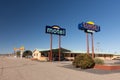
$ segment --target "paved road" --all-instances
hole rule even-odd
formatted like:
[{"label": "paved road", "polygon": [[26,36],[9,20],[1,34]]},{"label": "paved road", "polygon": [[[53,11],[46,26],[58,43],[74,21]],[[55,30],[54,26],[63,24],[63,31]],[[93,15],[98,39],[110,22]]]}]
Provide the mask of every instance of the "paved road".
[{"label": "paved road", "polygon": [[0,80],[120,80],[120,70],[114,71],[107,71],[91,69],[85,70],[78,69],[74,68],[71,64],[71,62],[40,62],[32,61],[28,59],[21,59],[9,57],[0,57]]}]

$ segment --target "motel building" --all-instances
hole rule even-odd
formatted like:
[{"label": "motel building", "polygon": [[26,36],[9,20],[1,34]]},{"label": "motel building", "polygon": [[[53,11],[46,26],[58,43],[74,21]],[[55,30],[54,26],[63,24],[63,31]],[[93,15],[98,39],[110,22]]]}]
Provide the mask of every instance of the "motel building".
[{"label": "motel building", "polygon": [[[74,60],[75,57],[80,54],[85,54],[88,52],[84,51],[73,51],[63,48],[61,48],[61,57],[60,55],[61,61],[70,61]],[[32,53],[33,59],[36,59],[42,61],[49,61],[50,57],[49,58],[50,54],[50,50],[48,49],[37,49],[33,50],[33,55]],[[116,55],[111,53],[101,52],[95,52],[95,58],[99,58],[105,60],[110,60],[118,58],[120,58],[120,55]],[[59,55],[59,48],[54,48],[56,49],[52,49],[52,61],[58,61],[59,60],[58,57],[59,59],[58,53]],[[92,55],[91,52],[90,55]]]}]

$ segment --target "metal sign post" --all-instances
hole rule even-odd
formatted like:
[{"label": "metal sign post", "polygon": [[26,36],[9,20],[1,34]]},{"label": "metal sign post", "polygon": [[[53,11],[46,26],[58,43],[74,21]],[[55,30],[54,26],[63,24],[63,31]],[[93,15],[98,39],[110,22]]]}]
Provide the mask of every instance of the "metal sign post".
[{"label": "metal sign post", "polygon": [[91,37],[92,45],[92,58],[96,57],[95,56],[94,51],[94,44],[93,33],[91,33]]},{"label": "metal sign post", "polygon": [[59,34],[59,62],[61,58],[61,36]]},{"label": "metal sign post", "polygon": [[23,51],[21,49],[20,53],[20,57],[22,60]]},{"label": "metal sign post", "polygon": [[52,34],[50,34],[50,61],[52,61]]},{"label": "metal sign post", "polygon": [[88,41],[89,37],[87,32],[86,35],[86,39],[87,43],[86,41],[87,45],[87,54],[89,54],[89,39]]}]

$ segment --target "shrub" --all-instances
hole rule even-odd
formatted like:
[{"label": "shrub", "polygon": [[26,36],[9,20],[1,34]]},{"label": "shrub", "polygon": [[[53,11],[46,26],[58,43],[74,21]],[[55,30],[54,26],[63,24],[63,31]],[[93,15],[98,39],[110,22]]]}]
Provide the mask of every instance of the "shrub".
[{"label": "shrub", "polygon": [[91,56],[87,54],[81,54],[77,56],[76,56],[73,62],[73,65],[77,68],[81,67],[80,68],[82,69],[93,68],[95,64],[95,63]]},{"label": "shrub", "polygon": [[104,64],[104,60],[97,58],[94,59],[95,64]]}]

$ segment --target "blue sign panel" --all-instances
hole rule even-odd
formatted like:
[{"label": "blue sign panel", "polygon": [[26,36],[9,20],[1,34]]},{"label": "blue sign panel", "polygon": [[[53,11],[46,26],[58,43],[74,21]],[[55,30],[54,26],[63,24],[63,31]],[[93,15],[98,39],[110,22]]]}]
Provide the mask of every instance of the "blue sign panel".
[{"label": "blue sign panel", "polygon": [[88,23],[83,22],[79,24],[78,23],[78,28],[81,30],[83,30],[87,32],[87,30],[96,31],[94,32],[99,32],[100,30],[100,26]]},{"label": "blue sign panel", "polygon": [[66,30],[62,28],[58,27],[60,26],[53,25],[55,26],[46,26],[46,33],[51,34],[61,35],[64,36],[66,35]]}]

